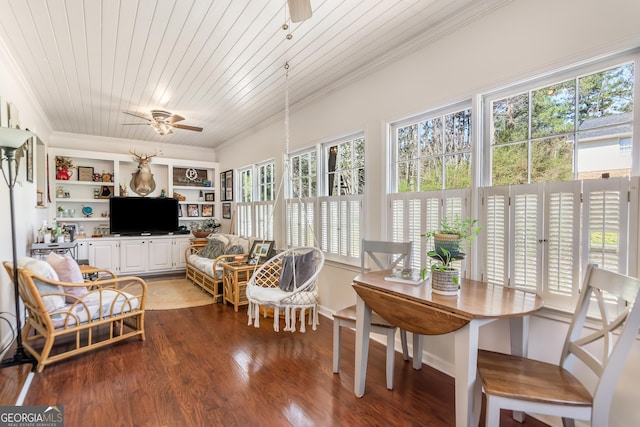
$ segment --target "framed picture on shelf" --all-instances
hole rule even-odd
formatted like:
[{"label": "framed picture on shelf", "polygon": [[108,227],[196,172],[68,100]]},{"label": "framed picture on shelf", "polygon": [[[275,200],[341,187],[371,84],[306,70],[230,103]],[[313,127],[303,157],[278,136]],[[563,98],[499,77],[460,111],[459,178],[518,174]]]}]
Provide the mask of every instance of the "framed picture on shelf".
[{"label": "framed picture on shelf", "polygon": [[264,263],[269,257],[273,249],[274,241],[263,240],[255,240],[249,252],[249,263],[251,264]]},{"label": "framed picture on shelf", "polygon": [[229,170],[224,172],[221,172],[220,176],[221,194],[221,201],[233,201],[233,170]]},{"label": "framed picture on shelf", "polygon": [[215,193],[213,192],[205,192],[204,195],[204,200],[207,201],[211,201],[211,202],[215,201]]},{"label": "framed picture on shelf", "polygon": [[202,204],[202,209],[201,216],[206,217],[213,217],[214,213],[213,215],[214,205],[212,204],[204,204],[203,206]]},{"label": "framed picture on shelf", "polygon": [[187,207],[187,216],[190,217],[196,217],[200,216],[199,213],[199,206],[196,204],[188,204]]},{"label": "framed picture on shelf", "polygon": [[231,219],[231,203],[223,203],[222,206],[222,215],[223,219]]},{"label": "framed picture on shelf", "polygon": [[183,217],[182,205],[180,203],[178,206],[178,217]]},{"label": "framed picture on shelf", "polygon": [[78,176],[78,180],[81,181],[93,181],[94,169],[95,168],[91,167],[78,166],[77,168]]}]

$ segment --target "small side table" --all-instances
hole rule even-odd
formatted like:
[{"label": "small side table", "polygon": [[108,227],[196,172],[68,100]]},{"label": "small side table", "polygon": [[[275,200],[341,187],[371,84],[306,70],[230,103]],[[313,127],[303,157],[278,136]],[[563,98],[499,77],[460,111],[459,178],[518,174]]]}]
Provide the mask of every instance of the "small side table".
[{"label": "small side table", "polygon": [[238,312],[238,307],[244,305],[248,305],[248,301],[246,297],[246,286],[253,273],[259,266],[246,263],[239,263],[235,262],[222,262],[223,272],[223,302],[230,302],[234,307],[234,311]]},{"label": "small side table", "polygon": [[51,252],[54,252],[60,254],[70,253],[73,258],[77,260],[77,250],[78,244],[75,240],[74,242],[54,243],[35,243],[31,245],[30,252],[31,256],[43,257],[47,255]]}]

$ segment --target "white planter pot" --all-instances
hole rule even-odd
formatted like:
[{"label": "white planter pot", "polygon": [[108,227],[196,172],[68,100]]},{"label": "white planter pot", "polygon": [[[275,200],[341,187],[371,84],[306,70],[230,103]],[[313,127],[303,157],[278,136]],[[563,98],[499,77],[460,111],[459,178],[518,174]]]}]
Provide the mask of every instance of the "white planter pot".
[{"label": "white planter pot", "polygon": [[443,271],[435,270],[431,271],[432,277],[432,292],[437,294],[444,295],[458,295],[459,285],[453,282],[453,278],[456,277],[459,284],[459,269],[447,269]]}]

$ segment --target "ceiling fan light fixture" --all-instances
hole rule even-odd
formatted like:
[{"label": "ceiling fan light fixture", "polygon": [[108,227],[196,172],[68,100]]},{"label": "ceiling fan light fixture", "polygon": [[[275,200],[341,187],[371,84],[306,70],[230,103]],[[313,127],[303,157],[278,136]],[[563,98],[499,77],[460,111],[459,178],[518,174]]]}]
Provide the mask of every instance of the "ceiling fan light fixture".
[{"label": "ceiling fan light fixture", "polygon": [[174,133],[173,132],[172,127],[169,123],[161,121],[151,122],[151,127],[161,136]]}]

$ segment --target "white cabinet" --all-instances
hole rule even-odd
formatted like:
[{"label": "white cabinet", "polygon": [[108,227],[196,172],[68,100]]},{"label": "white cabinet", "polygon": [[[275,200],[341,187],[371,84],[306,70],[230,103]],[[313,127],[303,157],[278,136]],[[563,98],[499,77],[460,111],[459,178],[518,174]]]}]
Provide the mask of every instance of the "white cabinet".
[{"label": "white cabinet", "polygon": [[159,238],[150,238],[148,248],[148,271],[160,271],[171,270],[173,267],[173,248],[175,239]]},{"label": "white cabinet", "polygon": [[110,270],[117,274],[119,270],[119,241],[103,239],[92,239],[88,244],[89,248],[88,252],[89,260],[89,265]]},{"label": "white cabinet", "polygon": [[[151,236],[143,238],[134,238],[130,237],[83,239],[79,240],[78,249],[79,259],[88,259],[90,265],[111,270],[118,274],[138,274],[167,272],[186,268],[185,253],[191,242],[190,238],[186,236]],[[82,258],[83,250],[86,256]]]},{"label": "white cabinet", "polygon": [[148,250],[148,239],[120,239],[120,265],[119,272],[122,274],[139,273],[143,273],[147,271],[149,255]]},{"label": "white cabinet", "polygon": [[185,254],[187,250],[191,243],[191,239],[188,237],[179,237],[174,239],[173,244],[173,269],[186,269],[186,259]]}]

